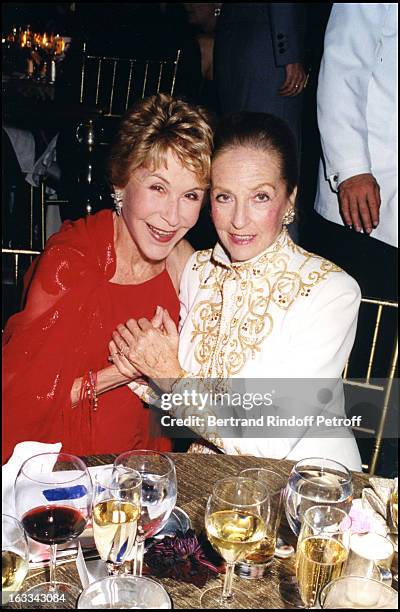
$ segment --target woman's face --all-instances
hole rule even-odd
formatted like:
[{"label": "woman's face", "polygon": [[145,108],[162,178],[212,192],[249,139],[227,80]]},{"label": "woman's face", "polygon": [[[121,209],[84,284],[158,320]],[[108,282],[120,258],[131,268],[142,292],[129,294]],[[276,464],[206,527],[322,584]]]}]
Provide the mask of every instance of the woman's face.
[{"label": "woman's face", "polygon": [[288,197],[286,187],[281,175],[280,166],[276,155],[246,147],[237,147],[218,154],[212,163],[211,180],[211,196],[212,218],[221,243],[229,253],[233,262],[237,262],[249,260],[266,250],[276,239],[282,228],[282,220],[285,213],[295,202],[296,190]]},{"label": "woman's face", "polygon": [[166,159],[167,167],[162,166],[154,170],[141,166],[134,171],[126,187],[122,190],[123,196],[122,216],[131,235],[142,254],[148,259],[154,261],[159,261],[167,257],[177,243],[197,221],[205,191],[205,187],[194,173],[184,168],[178,159],[169,151]]}]

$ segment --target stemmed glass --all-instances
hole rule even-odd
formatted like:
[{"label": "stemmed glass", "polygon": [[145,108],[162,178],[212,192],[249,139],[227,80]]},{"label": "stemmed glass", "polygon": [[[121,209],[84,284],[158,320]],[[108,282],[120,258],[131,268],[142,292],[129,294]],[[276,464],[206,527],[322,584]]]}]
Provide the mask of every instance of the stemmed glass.
[{"label": "stemmed glass", "polygon": [[[308,508],[317,505],[326,505],[338,507],[347,513],[350,512],[353,492],[352,475],[345,466],[335,461],[324,458],[307,458],[297,462],[292,469],[284,493],[284,504],[286,516],[290,527],[294,534],[298,536],[301,528],[303,517]],[[296,578],[292,578],[281,580],[280,591],[283,598],[292,605],[300,605]]]},{"label": "stemmed glass", "polygon": [[248,607],[249,601],[238,591],[232,589],[232,583],[235,564],[257,548],[265,536],[269,513],[269,498],[265,485],[261,481],[250,478],[238,477],[229,477],[217,481],[207,503],[205,515],[205,524],[208,538],[212,545],[226,561],[226,572],[223,588],[211,588],[204,593],[201,599],[201,607],[206,608],[229,608]]},{"label": "stemmed glass", "polygon": [[58,602],[66,607],[73,606],[80,590],[70,584],[55,582],[57,545],[71,541],[78,537],[84,530],[91,513],[92,491],[91,479],[87,468],[80,458],[62,452],[39,454],[28,459],[22,464],[15,482],[15,501],[17,513],[28,536],[37,542],[50,546],[50,582],[37,585],[28,590],[29,595],[43,597],[48,595],[53,602]]},{"label": "stemmed glass", "polygon": [[176,503],[177,491],[177,484],[175,467],[172,461],[166,455],[159,452],[148,450],[133,450],[122,454],[117,457],[114,463],[115,468],[122,473],[133,469],[139,472],[142,480],[141,495],[141,512],[138,524],[138,529],[136,541],[137,546],[135,552],[133,574],[142,577],[144,548],[145,540],[159,532],[165,525]]},{"label": "stemmed glass", "polygon": [[321,609],[390,609],[395,610],[398,605],[398,595],[395,590],[382,582],[365,577],[355,576],[343,576],[328,583],[321,591],[319,596]]},{"label": "stemmed glass", "polygon": [[27,538],[22,525],[18,520],[11,516],[3,514],[2,517],[2,605],[7,604],[12,593],[16,593],[20,588],[28,571],[29,561],[29,552]]},{"label": "stemmed glass", "polygon": [[351,508],[353,490],[351,473],[345,466],[337,462],[323,458],[310,458],[298,461],[291,471],[284,495],[285,499],[285,509],[288,522],[295,535],[299,534],[304,513],[310,507],[316,505],[325,505],[335,506],[342,509],[348,513]]},{"label": "stemmed glass", "polygon": [[351,532],[351,519],[344,511],[336,507],[324,506],[315,506],[308,509],[304,514],[302,526],[298,539],[296,555],[296,573],[301,599],[305,607],[310,608],[314,606],[318,600],[319,594],[323,587],[333,580],[341,576],[348,556]]},{"label": "stemmed glass", "polygon": [[137,526],[140,513],[141,487],[142,481],[139,473],[134,470],[127,470],[125,474],[121,474],[112,466],[106,466],[96,474],[93,497],[93,531],[95,543],[101,559],[106,562],[109,574],[114,575],[118,574],[121,566],[129,557],[134,547],[137,531]]}]

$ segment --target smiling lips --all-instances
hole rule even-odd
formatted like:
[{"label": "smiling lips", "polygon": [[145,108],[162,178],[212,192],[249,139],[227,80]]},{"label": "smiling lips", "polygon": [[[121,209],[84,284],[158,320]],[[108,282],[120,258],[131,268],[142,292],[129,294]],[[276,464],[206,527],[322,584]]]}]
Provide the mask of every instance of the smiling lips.
[{"label": "smiling lips", "polygon": [[241,245],[241,246],[250,244],[256,236],[257,235],[241,235],[229,233],[230,240],[235,244],[237,245]]},{"label": "smiling lips", "polygon": [[147,225],[152,236],[159,242],[166,243],[170,241],[176,234],[176,231],[168,232],[155,227],[149,224],[147,224]]}]

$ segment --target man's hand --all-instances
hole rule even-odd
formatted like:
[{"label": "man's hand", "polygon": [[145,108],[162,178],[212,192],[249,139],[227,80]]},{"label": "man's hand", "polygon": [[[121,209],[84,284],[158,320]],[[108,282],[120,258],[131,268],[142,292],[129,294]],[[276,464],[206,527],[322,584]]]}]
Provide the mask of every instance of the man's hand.
[{"label": "man's hand", "polygon": [[307,76],[303,66],[301,63],[294,63],[292,64],[288,64],[285,66],[286,76],[284,82],[278,91],[278,94],[282,96],[294,97],[301,93],[305,87],[307,80]]},{"label": "man's hand", "polygon": [[379,209],[381,204],[380,193],[380,188],[375,178],[372,174],[360,174],[349,178],[340,183],[338,191],[340,206],[340,210],[345,223],[348,227],[353,228],[358,232],[364,231],[368,234],[379,225]]}]

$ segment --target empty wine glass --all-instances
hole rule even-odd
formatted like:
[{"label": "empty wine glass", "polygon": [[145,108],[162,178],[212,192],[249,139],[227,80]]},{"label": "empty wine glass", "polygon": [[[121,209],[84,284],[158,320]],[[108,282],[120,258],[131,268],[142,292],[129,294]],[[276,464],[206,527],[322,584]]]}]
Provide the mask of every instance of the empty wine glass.
[{"label": "empty wine glass", "polygon": [[139,473],[134,470],[127,470],[125,474],[121,474],[112,466],[106,466],[96,474],[93,495],[93,531],[95,543],[101,559],[106,562],[109,574],[118,574],[120,567],[130,556],[134,548],[137,531],[137,525],[140,514],[141,486],[142,482]]},{"label": "empty wine glass", "polygon": [[325,505],[336,506],[348,513],[351,508],[353,490],[351,473],[345,466],[337,462],[323,458],[310,458],[298,461],[291,471],[284,495],[285,499],[285,509],[288,522],[295,535],[299,535],[303,516],[306,510],[312,506],[319,505]]},{"label": "empty wine glass", "polygon": [[146,539],[158,533],[165,525],[176,503],[177,491],[177,484],[175,467],[172,461],[164,454],[150,450],[133,450],[122,454],[117,457],[114,463],[115,468],[123,473],[133,469],[139,472],[142,480],[141,495],[141,512],[138,524],[138,528],[136,541],[137,545],[134,557],[134,566],[133,571],[134,575],[142,576],[144,545]]},{"label": "empty wine glass", "polygon": [[73,607],[79,594],[79,589],[70,584],[55,581],[57,544],[65,543],[78,537],[84,530],[91,513],[92,485],[89,473],[83,461],[73,455],[61,452],[39,454],[28,459],[22,464],[15,482],[15,501],[17,513],[28,536],[37,542],[50,546],[50,582],[37,585],[27,591],[32,597],[37,596],[41,598],[48,594],[52,601],[66,607]]},{"label": "empty wine glass", "polygon": [[29,557],[29,552],[27,540],[22,524],[18,520],[11,516],[3,514],[2,517],[2,605],[7,604],[12,594],[15,594],[20,588],[28,571]]},{"label": "empty wine glass", "polygon": [[97,581],[87,586],[81,594],[77,603],[77,609],[148,609],[171,609],[171,600],[167,592],[162,585],[148,578],[128,576],[110,576]]},{"label": "empty wine glass", "polygon": [[203,608],[249,608],[249,600],[238,591],[232,589],[232,584],[235,564],[257,548],[265,537],[269,514],[269,499],[265,483],[252,478],[238,477],[229,477],[217,481],[207,504],[205,515],[205,524],[208,538],[212,545],[226,562],[226,571],[223,588],[219,587],[208,589],[201,598],[201,604]]},{"label": "empty wine glass", "polygon": [[364,577],[354,576],[344,576],[330,582],[320,591],[320,608],[325,609],[389,609],[395,610],[398,605],[398,595],[395,590],[379,581]]}]

